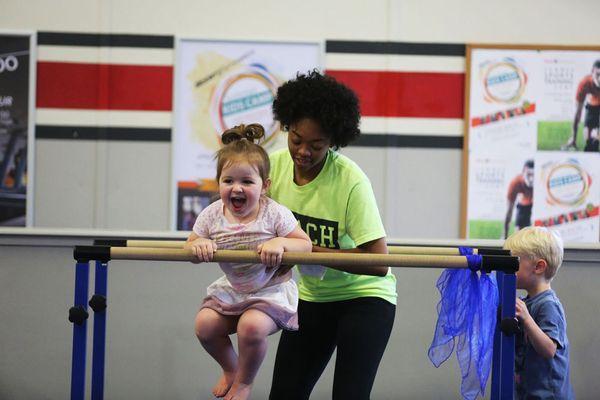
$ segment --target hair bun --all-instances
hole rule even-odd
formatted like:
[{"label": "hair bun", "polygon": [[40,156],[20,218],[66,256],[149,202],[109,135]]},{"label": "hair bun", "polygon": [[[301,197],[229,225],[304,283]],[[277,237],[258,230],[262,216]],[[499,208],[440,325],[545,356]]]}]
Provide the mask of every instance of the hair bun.
[{"label": "hair bun", "polygon": [[235,141],[241,140],[243,138],[240,131],[235,127],[225,131],[222,135],[221,138],[223,144],[226,145]]},{"label": "hair bun", "polygon": [[265,136],[265,131],[263,126],[259,124],[254,123],[254,124],[247,125],[243,131],[244,135],[246,139],[252,142],[257,142],[262,138]]},{"label": "hair bun", "polygon": [[254,123],[247,125],[241,124],[227,130],[221,135],[222,143],[226,145],[235,141],[245,139],[253,143],[255,142],[257,143],[265,135],[265,131],[262,125]]}]

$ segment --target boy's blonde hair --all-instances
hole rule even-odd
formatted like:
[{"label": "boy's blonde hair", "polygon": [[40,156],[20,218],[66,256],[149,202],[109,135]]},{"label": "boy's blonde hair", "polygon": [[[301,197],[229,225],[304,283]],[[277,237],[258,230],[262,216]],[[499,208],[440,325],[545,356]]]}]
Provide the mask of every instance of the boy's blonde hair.
[{"label": "boy's blonde hair", "polygon": [[556,274],[563,261],[564,250],[562,238],[558,232],[544,227],[535,227],[529,226],[518,231],[506,239],[504,246],[505,249],[509,249],[514,254],[532,259],[544,259],[547,263],[547,267],[545,273],[545,278],[550,281]]}]

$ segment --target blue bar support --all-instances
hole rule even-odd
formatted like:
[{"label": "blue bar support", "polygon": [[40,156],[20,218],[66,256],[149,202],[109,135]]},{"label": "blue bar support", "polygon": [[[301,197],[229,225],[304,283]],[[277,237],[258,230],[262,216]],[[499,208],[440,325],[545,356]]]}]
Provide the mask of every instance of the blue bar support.
[{"label": "blue bar support", "polygon": [[[515,352],[515,334],[511,333],[507,334],[502,332],[502,360],[500,376],[501,382],[501,400],[512,400],[514,395],[514,374]],[[510,320],[515,318],[516,292],[516,275],[505,273],[503,279],[503,284],[501,316],[502,320]]]},{"label": "blue bar support", "polygon": [[[499,400],[501,391],[500,385],[501,347],[502,339],[501,341],[500,316],[500,307],[497,316],[498,320],[496,326],[494,335],[492,367],[491,391],[490,396],[491,400]],[[499,295],[499,307],[502,303],[503,281],[504,273],[500,271],[495,271]]]},{"label": "blue bar support", "polygon": [[[91,400],[102,400],[104,392],[105,347],[106,341],[106,310],[94,311],[94,325],[93,342],[92,365],[92,377]],[[107,270],[108,264],[100,261],[96,261],[95,274],[95,294],[107,298]]]},{"label": "blue bar support", "polygon": [[[80,325],[73,323],[73,330],[72,366],[71,383],[71,400],[84,400],[85,392],[86,347],[87,341],[87,324],[85,319]],[[76,307],[80,306],[87,310],[87,302],[89,283],[89,262],[77,262],[75,268],[75,282],[74,305]]]},{"label": "blue bar support", "polygon": [[515,319],[516,287],[516,275],[513,273],[505,273],[500,271],[496,271],[496,277],[498,286],[500,310],[494,336],[494,348],[492,364],[491,400],[512,400],[514,395],[514,370],[515,348],[515,334],[502,332],[501,325],[502,320],[511,319]]}]

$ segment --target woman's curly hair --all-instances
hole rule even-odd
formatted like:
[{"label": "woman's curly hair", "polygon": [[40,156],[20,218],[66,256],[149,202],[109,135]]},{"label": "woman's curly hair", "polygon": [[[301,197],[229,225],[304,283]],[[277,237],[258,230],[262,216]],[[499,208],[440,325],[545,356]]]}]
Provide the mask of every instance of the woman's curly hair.
[{"label": "woman's curly hair", "polygon": [[319,124],[325,134],[329,136],[331,144],[334,148],[346,146],[360,135],[359,123],[360,119],[360,112],[359,101],[355,93],[349,88],[332,77],[322,74],[315,69],[305,74],[297,74],[296,78],[288,81],[278,88],[276,97],[273,103],[273,110],[274,118],[281,123],[284,129],[304,118],[312,119]]}]

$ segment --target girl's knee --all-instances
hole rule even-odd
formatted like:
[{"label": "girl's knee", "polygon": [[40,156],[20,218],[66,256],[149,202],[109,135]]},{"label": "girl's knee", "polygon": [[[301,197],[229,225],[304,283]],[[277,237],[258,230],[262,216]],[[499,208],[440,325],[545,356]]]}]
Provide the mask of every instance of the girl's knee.
[{"label": "girl's knee", "polygon": [[238,324],[237,331],[238,341],[242,341],[245,343],[257,343],[265,341],[268,335],[268,331],[266,331],[264,325],[253,321],[240,321]]},{"label": "girl's knee", "polygon": [[221,329],[217,320],[211,315],[212,313],[201,310],[197,315],[195,321],[194,327],[196,336],[201,342],[206,341],[214,337]]},{"label": "girl's knee", "polygon": [[195,328],[195,332],[196,336],[201,342],[205,342],[207,341],[214,336],[214,330],[212,329],[201,321],[197,320],[196,319]]}]

